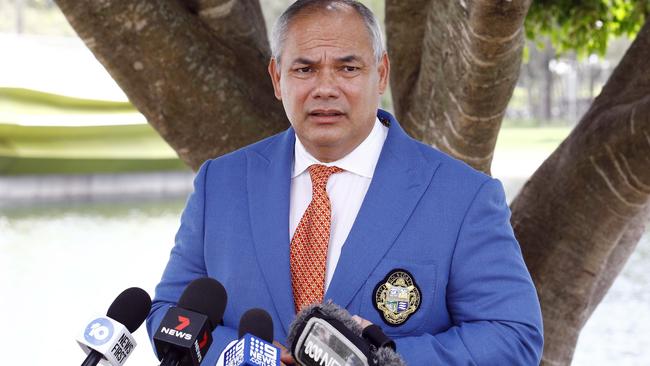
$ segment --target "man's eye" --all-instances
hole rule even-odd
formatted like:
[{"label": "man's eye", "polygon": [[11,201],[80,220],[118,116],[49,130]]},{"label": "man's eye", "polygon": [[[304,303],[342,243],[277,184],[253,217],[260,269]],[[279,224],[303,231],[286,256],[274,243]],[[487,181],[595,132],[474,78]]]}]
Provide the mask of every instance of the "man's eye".
[{"label": "man's eye", "polygon": [[308,73],[312,71],[312,68],[310,67],[303,67],[295,69],[296,72],[301,73]]},{"label": "man's eye", "polygon": [[354,72],[359,70],[359,67],[353,66],[344,66],[343,69],[344,71],[349,72]]}]

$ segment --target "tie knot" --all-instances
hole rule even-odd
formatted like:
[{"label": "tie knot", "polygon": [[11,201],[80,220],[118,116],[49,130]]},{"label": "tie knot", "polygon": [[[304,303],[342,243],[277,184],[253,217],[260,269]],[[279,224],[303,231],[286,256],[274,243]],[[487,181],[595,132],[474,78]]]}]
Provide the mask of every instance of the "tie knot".
[{"label": "tie knot", "polygon": [[324,189],[330,176],[333,174],[338,173],[344,170],[340,168],[335,166],[328,166],[317,164],[312,164],[309,168],[313,188],[319,188]]}]

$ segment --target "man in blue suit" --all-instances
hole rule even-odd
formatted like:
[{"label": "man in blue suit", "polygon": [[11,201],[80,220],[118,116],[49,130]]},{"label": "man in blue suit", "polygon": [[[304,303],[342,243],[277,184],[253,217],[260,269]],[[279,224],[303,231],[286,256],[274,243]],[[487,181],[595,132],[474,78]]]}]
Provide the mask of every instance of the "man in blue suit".
[{"label": "man in blue suit", "polygon": [[[269,67],[276,97],[282,101],[292,127],[282,133],[203,164],[195,179],[195,190],[188,200],[170,259],[159,285],[147,324],[150,335],[156,330],[168,306],[175,304],[186,285],[198,277],[210,276],[224,284],[229,296],[223,323],[213,333],[214,341],[204,363],[213,364],[227,343],[236,338],[239,317],[251,307],[267,309],[275,323],[275,339],[282,345],[297,309],[310,301],[330,300],[358,316],[361,325],[378,324],[396,341],[398,351],[409,365],[534,365],[540,362],[543,342],[541,316],[537,296],[509,222],[509,213],[501,183],[442,153],[407,136],[393,116],[378,109],[380,96],[386,89],[390,67],[375,18],[365,6],[350,0],[309,0],[295,2],[276,23],[272,41],[273,55]],[[315,169],[335,170],[323,183],[317,183]],[[326,229],[325,248],[314,245],[314,234]],[[299,259],[323,251],[323,258],[305,262]],[[314,228],[314,217],[328,218]],[[291,358],[285,354],[282,360],[291,364]]]}]

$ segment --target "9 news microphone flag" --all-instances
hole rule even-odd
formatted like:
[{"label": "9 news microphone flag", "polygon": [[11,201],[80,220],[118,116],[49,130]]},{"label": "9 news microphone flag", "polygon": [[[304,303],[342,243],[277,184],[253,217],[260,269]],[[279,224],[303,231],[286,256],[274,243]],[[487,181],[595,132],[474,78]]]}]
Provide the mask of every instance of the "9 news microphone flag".
[{"label": "9 news microphone flag", "polygon": [[96,317],[88,323],[83,332],[78,336],[77,341],[87,356],[81,366],[95,366],[99,362],[112,366],[122,366],[137,344],[131,335],[144,321],[151,308],[151,299],[145,291],[139,288],[134,287],[125,290],[114,300],[107,312],[107,316]]},{"label": "9 news microphone flag", "polygon": [[216,366],[280,366],[280,350],[272,344],[273,340],[273,323],[269,314],[263,309],[254,308],[249,310],[243,314],[240,320],[238,332],[239,340],[234,341],[229,344],[220,356]]}]

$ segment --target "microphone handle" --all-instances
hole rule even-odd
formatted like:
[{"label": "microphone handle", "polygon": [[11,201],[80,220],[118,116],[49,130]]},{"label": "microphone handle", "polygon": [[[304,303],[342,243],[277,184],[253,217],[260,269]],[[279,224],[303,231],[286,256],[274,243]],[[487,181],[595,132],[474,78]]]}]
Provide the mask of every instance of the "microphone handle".
[{"label": "microphone handle", "polygon": [[180,365],[180,361],[178,353],[173,350],[170,350],[164,357],[160,365],[161,366],[178,366]]},{"label": "microphone handle", "polygon": [[103,357],[102,354],[94,350],[91,350],[91,351],[81,365],[82,366],[96,366]]}]

